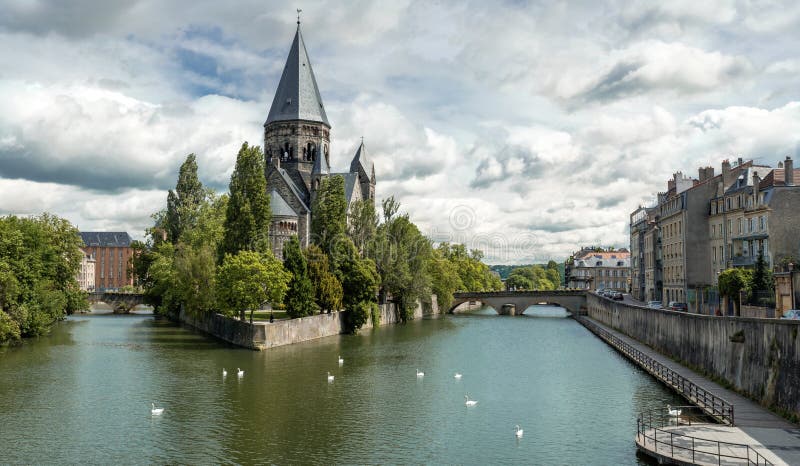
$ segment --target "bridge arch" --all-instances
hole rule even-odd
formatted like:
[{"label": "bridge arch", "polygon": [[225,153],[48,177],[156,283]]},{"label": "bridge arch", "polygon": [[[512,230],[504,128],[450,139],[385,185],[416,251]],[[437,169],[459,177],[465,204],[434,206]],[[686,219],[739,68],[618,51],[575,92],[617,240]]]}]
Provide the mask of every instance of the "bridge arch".
[{"label": "bridge arch", "polygon": [[523,313],[528,307],[543,303],[560,306],[564,308],[573,315],[580,314],[586,308],[586,291],[577,291],[555,290],[553,291],[513,291],[491,292],[479,292],[471,293],[467,292],[455,293],[453,302],[448,312],[453,313],[457,307],[466,302],[480,302],[493,308],[500,314],[511,314],[518,315]]},{"label": "bridge arch", "polygon": [[88,300],[90,304],[104,303],[111,307],[115,314],[127,314],[131,312],[133,308],[140,304],[145,304],[143,295],[136,293],[104,292],[96,292],[88,294]]}]

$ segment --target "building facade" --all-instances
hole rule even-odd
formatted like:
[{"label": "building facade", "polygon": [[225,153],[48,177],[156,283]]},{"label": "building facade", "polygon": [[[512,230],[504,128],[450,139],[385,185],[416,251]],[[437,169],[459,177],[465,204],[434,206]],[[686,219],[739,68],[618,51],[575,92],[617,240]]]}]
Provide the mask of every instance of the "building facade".
[{"label": "building facade", "polygon": [[79,271],[77,275],[77,279],[80,289],[83,291],[93,292],[95,289],[95,275],[96,261],[93,256],[82,249],[83,256],[81,262]]},{"label": "building facade", "polygon": [[616,251],[602,251],[595,248],[584,248],[574,254],[568,264],[569,273],[566,277],[567,281],[567,288],[580,289],[613,289],[621,291],[629,290],[630,266],[630,251],[623,249]]},{"label": "building facade", "polygon": [[133,285],[134,280],[129,265],[134,252],[131,246],[132,239],[127,232],[81,232],[80,234],[85,246],[83,249],[87,255],[93,257],[95,261],[94,282],[94,289],[98,291],[115,290],[127,285]]},{"label": "building facade", "polygon": [[293,236],[298,236],[302,247],[307,247],[311,241],[310,234],[313,202],[324,178],[337,175],[344,178],[346,200],[348,207],[356,200],[374,202],[376,181],[374,166],[367,153],[363,140],[357,148],[348,172],[332,173],[330,167],[330,127],[298,21],[297,30],[286,63],[264,126],[264,147],[267,184],[270,192],[273,217],[270,232],[270,240],[273,253],[280,259],[285,242]]},{"label": "building facade", "polygon": [[[668,183],[668,190],[659,194],[657,204],[649,208],[640,207],[631,214],[630,235],[632,248],[639,248],[642,262],[633,267],[631,273],[644,275],[644,294],[639,286],[633,297],[644,301],[651,300],[687,302],[690,312],[713,313],[721,306],[717,286],[719,273],[730,267],[753,267],[759,254],[763,254],[770,267],[779,261],[800,257],[800,190],[794,184],[795,172],[792,159],[788,157],[776,169],[740,159],[734,162],[723,161],[721,174],[715,176],[713,167],[700,167],[698,179],[690,179],[678,172]],[[660,296],[658,276],[662,276]]]}]

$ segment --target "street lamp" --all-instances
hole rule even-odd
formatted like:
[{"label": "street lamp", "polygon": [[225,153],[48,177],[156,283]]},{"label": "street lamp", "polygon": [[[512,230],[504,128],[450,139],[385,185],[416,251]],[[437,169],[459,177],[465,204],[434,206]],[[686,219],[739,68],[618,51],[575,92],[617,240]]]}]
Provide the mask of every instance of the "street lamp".
[{"label": "street lamp", "polygon": [[798,307],[795,302],[793,275],[794,264],[791,262],[788,263],[789,277],[790,286],[791,300],[790,298],[791,304],[791,308],[793,309],[797,309]]}]

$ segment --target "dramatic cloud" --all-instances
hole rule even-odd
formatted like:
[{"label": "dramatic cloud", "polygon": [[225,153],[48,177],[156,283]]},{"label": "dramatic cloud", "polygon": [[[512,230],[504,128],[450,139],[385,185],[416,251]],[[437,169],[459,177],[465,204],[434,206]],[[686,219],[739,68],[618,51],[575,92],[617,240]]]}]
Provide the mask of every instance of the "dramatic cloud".
[{"label": "dramatic cloud", "polygon": [[686,94],[714,90],[744,76],[750,69],[749,61],[741,57],[732,57],[716,52],[708,52],[678,43],[665,43],[658,41],[646,41],[629,48],[613,54],[614,60],[609,69],[596,78],[583,90],[573,97],[583,102],[603,102],[637,95],[657,90],[677,94]]},{"label": "dramatic cloud", "polygon": [[[650,202],[674,171],[695,174],[698,166],[719,166],[721,159],[742,157],[773,165],[787,155],[800,156],[800,89],[797,85],[800,7],[792,2],[688,1],[532,2],[339,2],[316,0],[303,3],[303,33],[332,126],[332,169],[346,171],[362,136],[376,168],[378,198],[393,196],[434,241],[460,241],[484,250],[489,261],[507,263],[560,260],[579,247],[592,244],[628,246],[628,214],[640,204]],[[188,153],[196,153],[203,183],[224,192],[241,142],[261,143],[264,122],[296,27],[295,8],[277,0],[236,2],[130,0],[121,2],[36,0],[10,0],[0,16],[1,57],[6,65],[0,73],[0,214],[35,214],[46,211],[65,216],[83,229],[126,230],[141,239],[153,212],[165,206],[166,190],[174,185],[178,167]]]}]

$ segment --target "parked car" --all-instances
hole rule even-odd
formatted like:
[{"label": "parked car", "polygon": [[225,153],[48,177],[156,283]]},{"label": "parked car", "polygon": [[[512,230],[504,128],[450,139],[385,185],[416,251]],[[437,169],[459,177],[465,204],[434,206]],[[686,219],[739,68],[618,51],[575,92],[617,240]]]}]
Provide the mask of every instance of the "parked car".
[{"label": "parked car", "polygon": [[647,307],[655,309],[662,309],[663,307],[661,301],[648,301],[647,303]]},{"label": "parked car", "polygon": [[688,311],[688,307],[687,303],[680,302],[676,302],[672,301],[673,302],[669,302],[668,307],[671,310],[677,311],[686,312]]},{"label": "parked car", "polygon": [[789,310],[785,311],[781,317],[781,319],[800,320],[800,310],[796,309],[791,309],[793,310]]},{"label": "parked car", "polygon": [[613,300],[623,300],[624,298],[622,293],[617,291],[615,291],[611,293],[610,296]]}]

